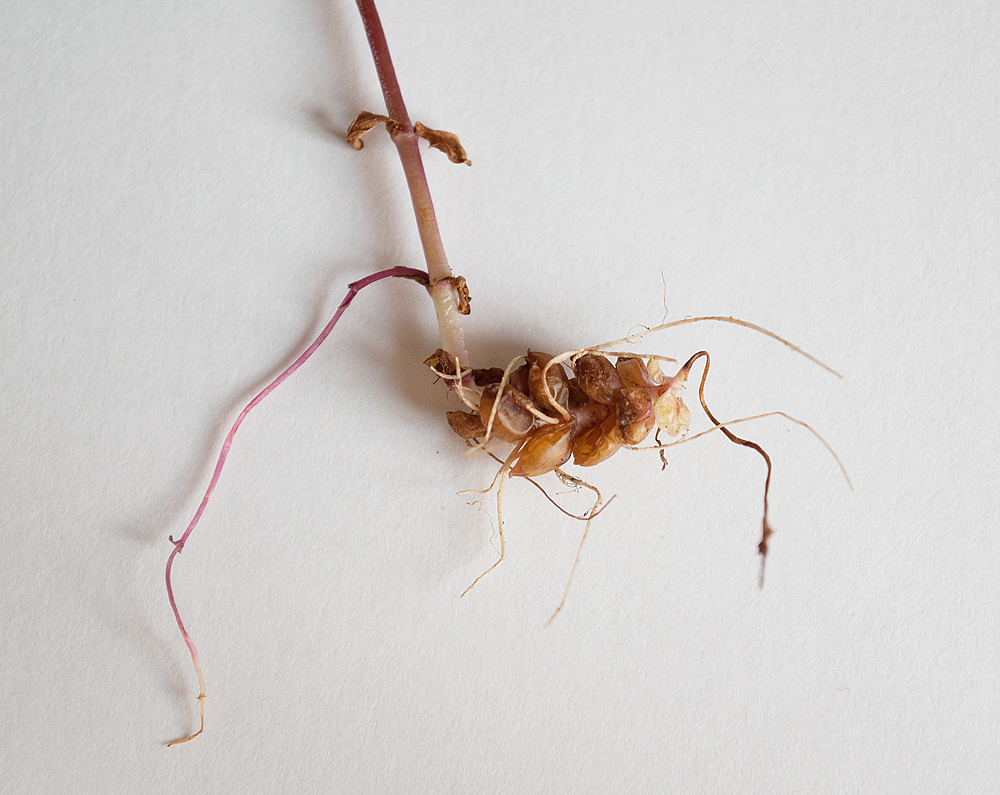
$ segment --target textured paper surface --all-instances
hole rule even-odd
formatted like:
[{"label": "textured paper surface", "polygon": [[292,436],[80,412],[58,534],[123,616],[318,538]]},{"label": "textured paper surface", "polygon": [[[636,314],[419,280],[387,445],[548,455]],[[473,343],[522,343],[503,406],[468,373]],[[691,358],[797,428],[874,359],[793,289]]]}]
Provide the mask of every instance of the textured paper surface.
[{"label": "textured paper surface", "polygon": [[700,325],[651,339],[648,349],[680,357],[711,350],[710,406],[725,419],[779,408],[813,424],[840,453],[856,484],[849,492],[826,452],[802,429],[775,418],[742,428],[774,458],[772,555],[763,592],[755,587],[763,465],[754,454],[713,437],[674,450],[665,473],[654,456],[625,453],[585,475],[615,500],[594,527],[567,607],[549,631],[582,531],[523,482],[506,492],[508,560],[462,601],[457,596],[493,560],[494,500],[455,493],[488,485],[495,465],[466,458],[444,421],[444,393],[419,363],[436,347],[431,306],[415,283],[378,284],[361,295],[321,352],[247,419],[205,518],[176,566],[177,597],[201,653],[209,690],[206,735],[169,751],[163,743],[195,728],[197,684],[164,596],[162,565],[202,495],[223,434],[242,404],[311,341],[354,279],[379,268],[419,264],[419,249],[395,152],[376,132],[360,154],[336,138],[358,110],[383,109],[356,9],[349,3],[102,4],[12,0],[0,36],[0,185],[3,545],[0,549],[3,656],[0,767],[14,792],[847,792],[986,791],[996,782],[999,545],[996,537],[998,288],[998,10],[990,4],[596,3],[379,3],[412,117],[460,135],[474,167],[456,167],[435,151],[425,157],[449,256],[473,293],[467,333],[477,365],[500,365],[529,347],[552,351],[613,339],[665,316],[731,314],[782,333],[845,374],[841,382],[775,343],[740,329]]}]

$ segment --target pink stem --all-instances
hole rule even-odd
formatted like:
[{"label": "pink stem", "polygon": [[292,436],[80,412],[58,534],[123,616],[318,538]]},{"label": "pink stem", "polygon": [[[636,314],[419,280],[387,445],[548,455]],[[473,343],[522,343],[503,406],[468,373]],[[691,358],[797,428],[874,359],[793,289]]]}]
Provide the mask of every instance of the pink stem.
[{"label": "pink stem", "polygon": [[409,131],[413,130],[402,96],[401,90],[395,72],[384,31],[375,5],[374,0],[356,0],[361,15],[386,104],[388,114],[392,119],[405,127]]},{"label": "pink stem", "polygon": [[[165,577],[169,602],[182,635],[189,649],[199,681],[202,716],[201,722],[203,728],[205,688],[196,648],[183,623],[173,593],[171,575],[174,558],[182,551],[188,539],[200,520],[214,491],[229,453],[235,434],[249,412],[311,357],[328,336],[354,298],[361,289],[385,278],[398,277],[413,279],[428,286],[429,280],[426,272],[407,267],[393,267],[370,275],[349,285],[348,293],[331,319],[310,346],[246,405],[235,421],[225,439],[207,490],[193,518],[180,538],[174,542],[172,535],[169,539],[174,546],[166,564]],[[191,739],[201,733],[201,729],[196,733],[182,739],[174,741],[171,745]]]},{"label": "pink stem", "polygon": [[393,126],[392,135],[406,177],[430,280],[430,292],[435,305],[443,349],[457,357],[464,368],[470,365],[458,311],[459,298],[444,249],[418,145],[419,140],[409,119],[379,16],[373,0],[357,0],[385,101],[388,115],[398,126]]}]

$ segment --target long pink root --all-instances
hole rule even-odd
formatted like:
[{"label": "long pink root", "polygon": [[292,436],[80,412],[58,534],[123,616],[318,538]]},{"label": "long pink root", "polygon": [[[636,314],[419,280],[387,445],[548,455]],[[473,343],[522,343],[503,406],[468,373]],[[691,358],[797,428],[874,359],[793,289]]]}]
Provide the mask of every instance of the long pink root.
[{"label": "long pink root", "polygon": [[170,605],[183,638],[189,650],[199,683],[200,726],[197,732],[168,743],[171,747],[189,741],[201,734],[204,728],[205,683],[199,661],[197,649],[183,623],[175,599],[172,586],[171,575],[174,558],[180,553],[202,516],[218,482],[236,432],[249,412],[311,357],[328,336],[354,298],[361,289],[385,278],[396,277],[412,279],[428,287],[429,280],[426,272],[406,267],[396,267],[379,271],[349,285],[348,293],[331,319],[308,348],[247,404],[236,419],[224,441],[211,479],[205,494],[193,518],[180,538],[176,541],[170,536],[173,547],[166,564],[165,575],[167,593]]}]

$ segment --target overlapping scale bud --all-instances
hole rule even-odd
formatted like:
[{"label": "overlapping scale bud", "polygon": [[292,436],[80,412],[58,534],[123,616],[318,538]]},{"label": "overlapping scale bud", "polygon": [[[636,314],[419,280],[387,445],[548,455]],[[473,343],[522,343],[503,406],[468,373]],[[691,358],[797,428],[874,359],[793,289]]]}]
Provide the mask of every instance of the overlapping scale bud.
[{"label": "overlapping scale bud", "polygon": [[[478,412],[448,412],[448,423],[457,434],[467,439],[495,438],[519,446],[509,474],[531,477],[551,471],[571,460],[579,466],[593,466],[613,456],[621,447],[639,445],[655,427],[674,437],[688,430],[691,413],[681,398],[688,372],[685,367],[672,376],[664,374],[655,358],[645,362],[639,357],[619,356],[614,364],[602,354],[584,353],[571,362],[572,377],[561,362],[549,365],[552,355],[529,350],[522,365],[512,371],[502,389],[503,371],[498,368],[472,371],[472,380],[480,391]],[[426,361],[435,371],[447,355],[440,351]]]}]

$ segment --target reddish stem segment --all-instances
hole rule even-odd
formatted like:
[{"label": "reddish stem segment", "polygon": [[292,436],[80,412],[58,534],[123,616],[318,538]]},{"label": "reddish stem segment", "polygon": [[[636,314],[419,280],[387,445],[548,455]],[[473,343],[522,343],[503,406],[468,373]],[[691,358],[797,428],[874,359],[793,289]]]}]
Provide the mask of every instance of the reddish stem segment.
[{"label": "reddish stem segment", "polygon": [[201,716],[200,727],[197,732],[167,744],[174,745],[189,741],[200,734],[204,727],[205,684],[196,648],[182,621],[173,592],[171,575],[174,559],[183,549],[191,534],[199,522],[214,491],[229,453],[235,435],[248,413],[311,357],[328,336],[354,298],[361,289],[385,278],[394,277],[413,279],[426,286],[430,283],[426,272],[407,267],[393,267],[370,275],[358,281],[351,283],[347,294],[331,319],[310,346],[246,405],[235,421],[225,439],[207,490],[193,518],[180,538],[175,541],[171,535],[170,540],[174,547],[168,558],[165,572],[166,586],[169,602],[182,635],[191,655],[200,686],[199,697]]},{"label": "reddish stem segment", "polygon": [[430,280],[430,290],[438,320],[443,349],[457,358],[463,367],[469,367],[469,359],[460,322],[459,297],[444,249],[418,145],[419,140],[410,121],[395,72],[382,25],[373,0],[357,0],[385,101],[388,115],[394,122],[391,132],[406,177]]},{"label": "reddish stem segment", "polygon": [[375,5],[374,0],[356,0],[358,5],[386,104],[388,116],[412,132],[412,126],[403,99],[392,61],[384,31]]}]

